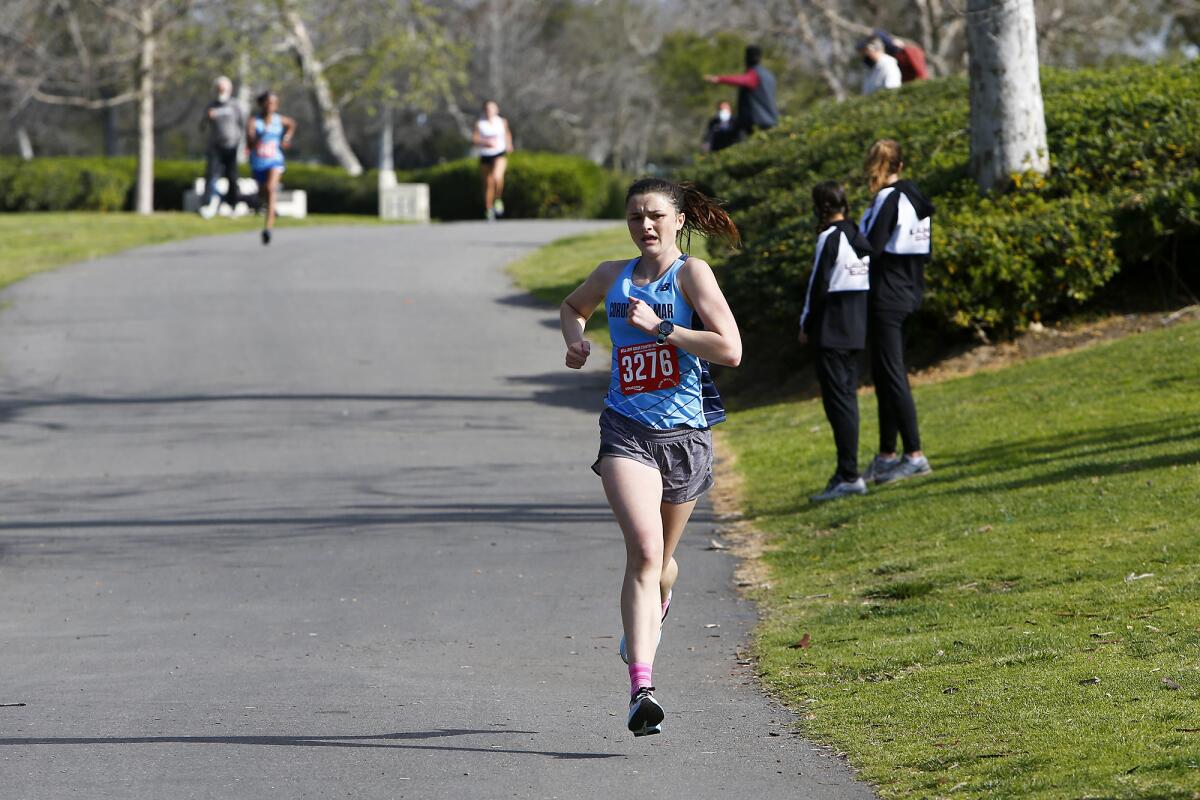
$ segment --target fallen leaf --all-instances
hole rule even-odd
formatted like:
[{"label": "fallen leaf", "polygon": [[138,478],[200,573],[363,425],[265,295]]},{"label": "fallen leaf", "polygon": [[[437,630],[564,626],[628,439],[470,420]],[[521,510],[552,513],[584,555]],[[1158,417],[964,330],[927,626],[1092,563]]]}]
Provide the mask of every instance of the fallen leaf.
[{"label": "fallen leaf", "polygon": [[1139,574],[1131,573],[1125,577],[1124,581],[1127,583],[1151,577],[1154,577],[1154,573],[1147,573]]},{"label": "fallen leaf", "polygon": [[1094,677],[1086,679],[1080,680],[1079,683],[1081,685],[1095,685],[1100,684],[1101,680],[1098,676],[1094,676]]},{"label": "fallen leaf", "polygon": [[942,694],[950,695],[955,694],[959,692],[958,688],[954,686],[948,686],[942,690]]},{"label": "fallen leaf", "polygon": [[724,544],[715,539],[710,539],[709,545],[706,549],[711,551],[715,551],[728,550],[729,548]]},{"label": "fallen leaf", "polygon": [[1170,690],[1181,690],[1182,686],[1178,683],[1170,678],[1163,677],[1161,680],[1162,685],[1166,688]]},{"label": "fallen leaf", "polygon": [[1100,638],[1113,635],[1115,631],[1110,631],[1106,632],[1100,632],[1092,633],[1089,635],[1093,638]]},{"label": "fallen leaf", "polygon": [[810,645],[810,635],[806,632],[801,639],[789,645],[789,649],[808,649]]},{"label": "fallen leaf", "polygon": [[989,524],[988,525],[984,525],[978,528],[977,531],[979,533],[985,533],[989,532],[993,530],[993,526]]},{"label": "fallen leaf", "polygon": [[721,627],[720,626],[720,625],[716,623],[709,623],[704,625],[705,629],[717,628]]}]

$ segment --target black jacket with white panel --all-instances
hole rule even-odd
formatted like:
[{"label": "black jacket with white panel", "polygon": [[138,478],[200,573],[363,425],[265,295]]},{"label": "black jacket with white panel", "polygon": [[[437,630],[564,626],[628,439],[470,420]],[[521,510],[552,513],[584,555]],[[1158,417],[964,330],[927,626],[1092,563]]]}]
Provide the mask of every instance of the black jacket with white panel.
[{"label": "black jacket with white panel", "polygon": [[871,265],[870,303],[873,310],[911,313],[921,306],[924,288],[924,268],[931,255],[931,219],[935,207],[910,180],[902,180],[879,191],[858,226],[870,244],[875,255]]},{"label": "black jacket with white panel", "polygon": [[862,350],[865,346],[867,323],[867,306],[871,266],[871,246],[852,221],[842,220],[831,224],[819,236],[800,322],[801,328],[815,346],[843,350]]}]

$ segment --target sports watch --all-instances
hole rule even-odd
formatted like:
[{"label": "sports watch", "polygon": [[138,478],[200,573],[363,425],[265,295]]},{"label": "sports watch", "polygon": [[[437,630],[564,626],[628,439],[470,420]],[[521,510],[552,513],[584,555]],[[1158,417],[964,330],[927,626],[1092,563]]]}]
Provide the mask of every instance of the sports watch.
[{"label": "sports watch", "polygon": [[665,344],[667,339],[673,332],[675,328],[674,323],[663,319],[657,326],[657,331],[656,344],[661,345]]}]

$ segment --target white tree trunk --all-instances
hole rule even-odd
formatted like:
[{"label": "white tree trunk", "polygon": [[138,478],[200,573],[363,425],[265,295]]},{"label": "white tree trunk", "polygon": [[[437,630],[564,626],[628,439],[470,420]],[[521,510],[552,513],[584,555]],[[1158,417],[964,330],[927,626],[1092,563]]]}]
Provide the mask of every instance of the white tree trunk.
[{"label": "white tree trunk", "polygon": [[1008,188],[1014,173],[1032,172],[1046,174],[1050,166],[1039,74],[1036,29],[1033,0],[968,0],[968,43],[970,62],[970,173],[984,191]]},{"label": "white tree trunk", "polygon": [[139,142],[137,164],[136,197],[136,213],[149,215],[153,212],[154,147],[154,66],[156,43],[156,34],[154,28],[153,10],[149,2],[144,2],[140,8],[138,25],[141,41],[138,69],[138,128]]},{"label": "white tree trunk", "polygon": [[334,101],[332,92],[306,26],[299,14],[288,0],[280,0],[279,5],[283,20],[290,37],[290,42],[300,64],[303,80],[313,99],[321,119],[323,136],[327,147],[335,159],[352,176],[360,175],[364,170],[352,149],[345,134],[338,106]]},{"label": "white tree trunk", "polygon": [[28,161],[34,159],[34,152],[32,142],[26,129],[24,126],[18,126],[16,133],[19,153],[22,160]]},{"label": "white tree trunk", "polygon": [[[242,127],[245,128],[245,121],[251,117],[252,93],[250,85],[251,74],[249,54],[243,50],[238,55],[237,83],[236,102],[242,116],[243,123]],[[244,136],[238,150],[238,164],[245,164],[248,160],[248,152]]]}]

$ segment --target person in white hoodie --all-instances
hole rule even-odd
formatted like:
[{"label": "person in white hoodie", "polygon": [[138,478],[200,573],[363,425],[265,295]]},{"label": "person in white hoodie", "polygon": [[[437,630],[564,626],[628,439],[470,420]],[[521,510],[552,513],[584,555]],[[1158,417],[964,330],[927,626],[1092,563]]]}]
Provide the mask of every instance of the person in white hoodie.
[{"label": "person in white hoodie", "polygon": [[860,42],[859,51],[868,70],[862,85],[862,94],[870,95],[882,89],[899,89],[902,83],[902,74],[897,60],[886,53],[882,40],[876,36],[872,36]]}]

